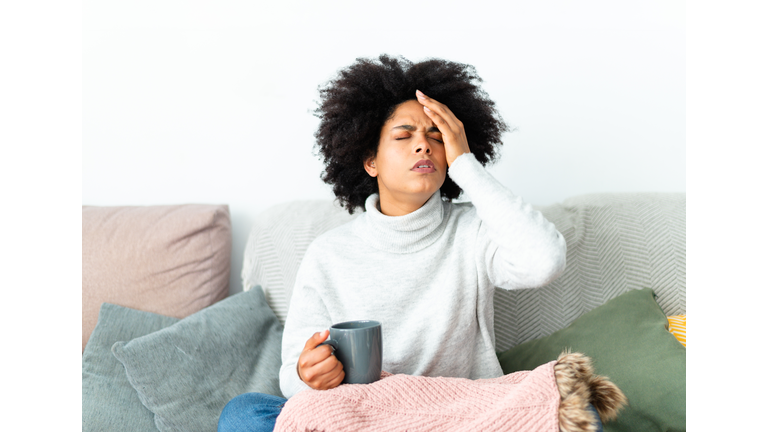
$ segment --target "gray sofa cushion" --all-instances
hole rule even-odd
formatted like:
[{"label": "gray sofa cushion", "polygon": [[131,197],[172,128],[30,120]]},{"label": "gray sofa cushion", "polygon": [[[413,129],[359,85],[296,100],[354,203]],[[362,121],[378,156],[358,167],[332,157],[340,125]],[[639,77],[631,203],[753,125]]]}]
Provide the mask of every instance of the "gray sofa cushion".
[{"label": "gray sofa cushion", "polygon": [[140,337],[175,324],[179,319],[105,303],[101,305],[97,323],[82,356],[82,432],[111,431],[145,431],[156,430],[153,413],[142,405],[137,393],[128,380],[123,365],[111,354],[111,347],[115,342]]},{"label": "gray sofa cushion", "polygon": [[259,286],[248,291],[236,294],[196,313],[163,330],[126,342],[116,342],[112,348],[113,355],[124,365],[129,382],[136,390],[142,403],[155,414],[155,424],[160,431],[216,431],[219,414],[229,400],[242,393],[257,392],[281,396],[278,377],[281,360],[281,346],[282,328],[266,301]]}]

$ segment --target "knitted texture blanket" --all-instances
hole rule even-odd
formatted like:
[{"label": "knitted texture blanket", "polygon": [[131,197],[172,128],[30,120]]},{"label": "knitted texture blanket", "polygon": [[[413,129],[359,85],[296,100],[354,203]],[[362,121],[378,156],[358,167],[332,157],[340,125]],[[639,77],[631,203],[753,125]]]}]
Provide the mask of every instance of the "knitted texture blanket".
[{"label": "knitted texture blanket", "polygon": [[491,379],[470,380],[465,378],[421,377],[383,372],[381,380],[371,384],[347,384],[326,391],[307,390],[300,392],[288,400],[277,420],[275,432],[296,431],[457,431],[479,430],[558,431],[558,411],[560,400],[554,369],[555,360],[530,371],[522,371]]}]

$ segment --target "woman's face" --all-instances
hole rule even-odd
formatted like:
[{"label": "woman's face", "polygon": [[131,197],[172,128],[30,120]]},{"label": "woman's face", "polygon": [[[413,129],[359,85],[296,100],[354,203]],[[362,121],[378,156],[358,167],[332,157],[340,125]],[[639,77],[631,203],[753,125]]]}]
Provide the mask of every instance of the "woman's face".
[{"label": "woman's face", "polygon": [[441,133],[429,117],[424,113],[422,105],[414,99],[399,104],[392,117],[382,127],[377,155],[365,162],[365,168],[369,175],[377,178],[379,190],[381,211],[385,214],[395,216],[409,213],[421,207],[444,183],[447,172],[447,163]]}]

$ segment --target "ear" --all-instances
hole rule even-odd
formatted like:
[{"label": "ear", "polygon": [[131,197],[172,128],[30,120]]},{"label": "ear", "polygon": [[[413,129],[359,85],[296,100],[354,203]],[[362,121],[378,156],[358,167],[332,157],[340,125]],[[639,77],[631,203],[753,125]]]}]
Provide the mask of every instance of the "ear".
[{"label": "ear", "polygon": [[369,175],[370,176],[376,178],[378,174],[375,161],[376,162],[375,158],[368,158],[364,163],[364,168]]}]

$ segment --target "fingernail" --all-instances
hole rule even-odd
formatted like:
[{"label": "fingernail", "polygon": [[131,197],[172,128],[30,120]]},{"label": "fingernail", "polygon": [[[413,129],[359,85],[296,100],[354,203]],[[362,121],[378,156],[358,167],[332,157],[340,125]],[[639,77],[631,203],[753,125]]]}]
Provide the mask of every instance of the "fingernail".
[{"label": "fingernail", "polygon": [[416,90],[417,97],[420,99],[426,98],[425,97],[425,96],[420,90]]},{"label": "fingernail", "polygon": [[428,108],[425,106],[424,105],[424,110],[427,112],[431,112],[429,113],[433,112]]}]

